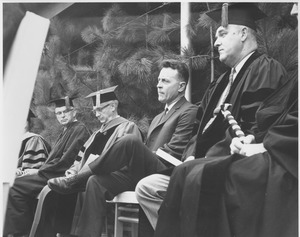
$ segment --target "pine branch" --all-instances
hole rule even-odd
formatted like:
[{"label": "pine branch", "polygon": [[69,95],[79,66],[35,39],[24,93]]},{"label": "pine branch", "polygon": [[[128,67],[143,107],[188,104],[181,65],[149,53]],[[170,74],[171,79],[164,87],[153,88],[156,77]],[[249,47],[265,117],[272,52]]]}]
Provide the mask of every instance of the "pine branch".
[{"label": "pine branch", "polygon": [[120,64],[118,68],[121,73],[122,74],[126,76],[135,75],[137,76],[138,80],[137,82],[139,83],[144,82],[142,83],[147,82],[147,76],[148,78],[151,74],[152,61],[146,58],[140,58],[139,55],[139,51],[138,53],[134,55],[130,58],[124,62]]},{"label": "pine branch", "polygon": [[143,23],[137,22],[133,22],[119,29],[116,34],[116,39],[125,41],[125,43],[132,43],[132,44],[145,41],[146,34],[145,33],[145,24]]},{"label": "pine branch", "polygon": [[[210,55],[195,55],[195,53],[193,49],[191,48],[184,48],[182,49],[183,55],[183,57],[186,63],[189,64],[190,61],[191,63],[191,69],[196,70],[204,70],[209,62],[210,58],[211,58]],[[191,62],[190,60],[191,58]]]},{"label": "pine branch", "polygon": [[148,32],[147,42],[152,45],[154,46],[156,45],[160,45],[165,43],[169,43],[170,41],[170,40],[169,36],[165,30],[160,28],[157,28],[149,33]]},{"label": "pine branch", "polygon": [[96,41],[101,39],[103,34],[99,28],[95,26],[87,26],[81,33],[81,37],[83,40],[85,42],[89,44]]},{"label": "pine branch", "polygon": [[217,25],[212,19],[205,14],[205,12],[204,12],[202,13],[201,13],[199,18],[198,19],[198,24],[197,22],[196,27],[204,28],[206,29],[210,29],[208,28],[212,26],[215,27]]},{"label": "pine branch", "polygon": [[118,4],[114,4],[110,9],[106,11],[102,20],[102,26],[104,31],[110,31],[114,30],[123,23],[124,23],[123,19],[124,18],[120,17],[125,15],[124,10],[123,12]]},{"label": "pine branch", "polygon": [[61,46],[61,42],[59,37],[55,35],[53,37],[52,35],[46,45],[47,49],[47,54],[49,57],[52,63],[54,63],[56,57],[60,54]]},{"label": "pine branch", "polygon": [[34,104],[37,106],[45,105],[49,102],[50,98],[50,89],[53,83],[53,79],[52,78],[47,71],[39,71],[37,76],[34,90],[33,97]]}]

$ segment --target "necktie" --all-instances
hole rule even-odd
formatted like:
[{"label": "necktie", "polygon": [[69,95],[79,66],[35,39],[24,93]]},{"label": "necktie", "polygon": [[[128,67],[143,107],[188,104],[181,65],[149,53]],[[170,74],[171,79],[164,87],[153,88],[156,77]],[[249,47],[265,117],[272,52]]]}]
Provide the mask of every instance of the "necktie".
[{"label": "necktie", "polygon": [[229,81],[227,87],[225,89],[224,93],[222,97],[222,101],[220,101],[221,103],[220,102],[218,107],[224,103],[230,91],[231,87],[233,83],[234,76],[235,70],[235,68],[232,68],[231,72],[229,76]]},{"label": "necktie", "polygon": [[167,108],[165,108],[165,115],[168,113],[169,109]]},{"label": "necktie", "polygon": [[220,106],[224,103],[230,91],[231,87],[233,83],[234,75],[235,72],[235,68],[232,68],[229,76],[229,80],[228,84],[225,89],[221,96],[217,105],[213,113],[213,116],[208,122],[204,128],[202,133],[204,133],[207,128],[212,124],[220,110]]},{"label": "necktie", "polygon": [[102,124],[99,130],[100,133],[104,133],[103,132],[106,126],[106,124]]},{"label": "necktie", "polygon": [[160,123],[164,118],[168,112],[168,108],[165,108],[164,113],[162,113],[158,123]]}]

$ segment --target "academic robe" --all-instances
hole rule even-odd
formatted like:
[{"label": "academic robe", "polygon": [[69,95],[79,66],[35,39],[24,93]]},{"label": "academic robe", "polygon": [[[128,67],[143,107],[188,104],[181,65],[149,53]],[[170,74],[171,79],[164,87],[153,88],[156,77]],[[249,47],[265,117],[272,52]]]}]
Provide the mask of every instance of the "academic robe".
[{"label": "academic robe", "polygon": [[[39,236],[47,237],[53,236],[57,233],[67,233],[71,227],[71,223],[76,203],[77,193],[68,195],[61,195],[53,191],[52,191],[47,187],[43,189],[42,198],[39,199],[34,221],[30,233],[30,237]],[[99,155],[108,151],[118,139],[129,134],[135,135],[139,139],[142,141],[142,137],[141,132],[136,124],[122,117],[117,117],[109,122],[103,127],[94,132],[85,143],[78,155],[80,157],[80,161],[74,163],[69,170],[77,172],[85,165],[92,165],[97,162],[97,159],[93,161],[88,160],[90,154]]]},{"label": "academic robe", "polygon": [[266,101],[278,100],[272,104],[266,103],[262,104],[262,109],[257,112],[258,130],[255,134],[257,139],[261,139],[267,151],[262,153],[247,157],[236,154],[224,156],[209,156],[205,159],[200,159],[188,162],[175,169],[172,175],[167,195],[161,207],[155,237],[181,236],[192,237],[196,236],[207,237],[211,236],[218,237],[241,236],[250,237],[297,236],[298,224],[297,212],[298,198],[298,179],[297,175],[298,165],[298,129],[297,84],[290,80]]},{"label": "academic robe", "polygon": [[[245,134],[253,134],[256,128],[255,114],[262,101],[285,83],[287,79],[285,69],[279,62],[264,54],[260,55],[258,52],[254,52],[245,63],[237,75],[226,99],[225,103],[232,104],[231,113],[238,122]],[[204,131],[204,128],[212,116],[221,95],[227,84],[230,70],[223,74],[216,80],[211,83],[202,100],[197,115],[197,117],[200,122],[198,131],[188,144],[183,156],[183,159],[193,154],[196,158],[201,158],[208,155],[206,154],[209,150],[219,154],[224,149],[223,154],[229,154],[229,145],[232,139],[226,140],[225,133],[229,126],[229,124],[220,112],[211,125]],[[217,143],[220,143],[220,147],[215,147],[214,150],[210,148]],[[231,138],[235,135],[231,133]]]},{"label": "academic robe", "polygon": [[77,121],[69,124],[63,132],[61,133],[56,142],[45,163],[40,168],[37,174],[21,176],[15,179],[14,183],[9,192],[4,229],[4,235],[13,234],[24,234],[29,233],[33,217],[33,211],[35,207],[36,199],[39,193],[47,183],[47,179],[64,175],[65,170],[69,168],[75,160],[80,149],[89,136],[89,132],[83,123]]},{"label": "academic robe", "polygon": [[[141,132],[136,124],[122,117],[117,117],[109,122],[105,127],[98,130],[91,135],[84,145],[81,151],[83,153],[79,163],[74,164],[70,169],[77,172],[86,164],[87,160],[90,167],[97,166],[97,161],[91,161],[93,162],[88,161],[89,156],[92,153],[101,155],[107,153],[109,150],[117,140],[126,135],[131,134],[137,136],[142,142],[142,136]],[[91,151],[91,147],[98,146],[97,151]],[[98,135],[97,142],[95,140]]]},{"label": "academic robe", "polygon": [[267,237],[298,236],[298,93],[294,93],[298,88],[298,84],[294,84],[292,93],[287,92],[286,97],[290,96],[291,99],[280,117],[270,128],[262,141],[267,152],[247,157],[239,156],[236,162],[230,165],[227,172],[224,188],[225,190],[221,198],[219,215],[213,223],[212,228],[216,227],[218,231],[214,236],[218,237],[237,236],[250,237],[254,236],[259,237]]},{"label": "academic robe", "polygon": [[39,175],[46,177],[48,179],[63,176],[66,170],[72,165],[74,161],[80,159],[78,156],[80,154],[79,152],[83,145],[89,137],[90,133],[83,123],[76,121],[76,122],[69,124],[64,132],[62,132],[56,142],[52,151],[44,165],[39,169]]},{"label": "academic robe", "polygon": [[37,134],[29,132],[25,132],[22,142],[21,148],[19,154],[18,164],[18,168],[23,171],[26,169],[37,169],[41,167],[45,162],[51,150],[51,148],[49,144],[45,141],[43,137]]}]

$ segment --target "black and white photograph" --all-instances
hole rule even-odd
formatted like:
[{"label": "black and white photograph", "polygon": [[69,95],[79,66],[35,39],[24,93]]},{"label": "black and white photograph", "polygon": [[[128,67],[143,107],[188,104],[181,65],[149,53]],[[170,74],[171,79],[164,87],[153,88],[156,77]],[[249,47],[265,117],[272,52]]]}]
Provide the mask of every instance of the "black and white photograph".
[{"label": "black and white photograph", "polygon": [[231,2],[209,1],[97,1],[24,1],[1,1],[2,35],[2,75],[0,108],[1,134],[1,219],[0,229],[3,237],[299,237],[298,164],[298,1]]}]

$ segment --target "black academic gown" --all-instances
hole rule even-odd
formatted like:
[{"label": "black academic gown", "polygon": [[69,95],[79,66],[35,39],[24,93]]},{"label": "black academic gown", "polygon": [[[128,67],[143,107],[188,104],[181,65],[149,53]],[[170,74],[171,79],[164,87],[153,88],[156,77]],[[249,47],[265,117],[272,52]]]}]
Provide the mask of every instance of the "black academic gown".
[{"label": "black academic gown", "polygon": [[219,231],[213,236],[219,237],[236,236],[250,237],[254,236],[259,237],[269,237],[298,236],[298,96],[297,92],[298,86],[296,83],[291,93],[287,93],[286,96],[290,95],[290,100],[279,119],[273,124],[264,137],[263,142],[267,152],[248,157],[241,157],[229,167],[226,177],[225,190],[221,198],[220,214],[215,221],[215,229]]},{"label": "black academic gown", "polygon": [[[271,94],[278,88],[282,86],[286,81],[286,72],[283,66],[277,61],[264,54],[260,55],[258,52],[254,52],[245,63],[236,77],[225,102],[233,105],[232,106],[231,113],[238,122],[245,134],[252,134],[256,127],[255,113],[263,100]],[[200,122],[197,134],[192,138],[185,151],[183,157],[183,159],[193,154],[197,158],[203,158],[212,146],[219,142],[222,142],[220,148],[215,152],[219,154],[221,149],[225,149],[223,154],[229,154],[229,145],[231,141],[224,140],[225,136],[225,131],[228,129],[229,125],[225,118],[220,112],[212,124],[203,132],[205,126],[212,116],[220,97],[228,82],[230,71],[228,71],[211,83],[202,100],[197,116]],[[230,137],[234,136],[232,133]]]},{"label": "black academic gown", "polygon": [[[282,102],[281,108],[267,104],[265,108],[259,111],[257,120],[261,123],[256,128],[266,130],[259,130],[255,135],[262,140],[267,151],[250,157],[245,157],[240,155],[210,156],[205,159],[200,159],[185,163],[174,170],[165,200],[162,205],[155,235],[156,237],[181,236],[191,237],[196,236],[206,237],[211,236],[217,237],[238,236],[297,236],[297,210],[297,206],[298,132],[297,86],[291,80],[275,96],[271,96],[267,101],[277,100]],[[273,125],[265,124],[264,121],[273,121]],[[286,104],[283,98],[289,97],[290,97]],[[292,87],[292,93],[289,92]]]},{"label": "black academic gown", "polygon": [[47,183],[47,179],[64,175],[65,170],[69,168],[76,158],[79,151],[89,136],[89,131],[82,122],[73,122],[67,126],[66,130],[59,136],[45,163],[39,169],[38,174],[22,176],[15,179],[14,183],[9,192],[5,222],[4,231],[4,235],[17,233],[22,234],[30,233],[29,232],[33,218],[36,199],[39,193]]}]

